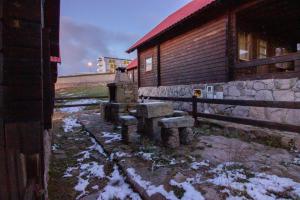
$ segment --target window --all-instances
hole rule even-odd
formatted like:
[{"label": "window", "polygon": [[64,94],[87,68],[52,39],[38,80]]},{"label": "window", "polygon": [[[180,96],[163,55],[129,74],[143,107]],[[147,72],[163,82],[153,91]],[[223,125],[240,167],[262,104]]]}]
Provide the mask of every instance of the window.
[{"label": "window", "polygon": [[145,64],[145,71],[147,72],[152,71],[153,62],[153,58],[151,57],[147,58],[146,57]]},{"label": "window", "polygon": [[240,60],[249,61],[250,59],[250,38],[251,40],[250,34],[249,34],[245,32],[239,32],[238,37],[239,54],[239,58]]},{"label": "window", "polygon": [[259,39],[258,40],[257,45],[258,49],[258,53],[257,55],[258,59],[268,58],[267,57],[267,42],[265,40]]}]

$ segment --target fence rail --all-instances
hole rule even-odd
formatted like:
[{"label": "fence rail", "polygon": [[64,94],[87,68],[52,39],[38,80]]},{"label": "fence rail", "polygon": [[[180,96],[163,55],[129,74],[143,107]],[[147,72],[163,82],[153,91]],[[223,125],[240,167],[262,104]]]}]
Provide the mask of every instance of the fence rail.
[{"label": "fence rail", "polygon": [[159,100],[166,101],[172,101],[185,102],[192,103],[192,111],[189,113],[195,118],[199,117],[212,119],[219,120],[247,125],[251,125],[260,127],[265,128],[275,129],[283,131],[288,131],[300,133],[300,126],[296,125],[275,122],[262,120],[258,120],[249,118],[244,118],[228,116],[215,114],[210,114],[198,112],[198,103],[218,104],[227,105],[234,105],[254,107],[282,108],[285,109],[300,109],[300,102],[276,101],[266,101],[244,100],[239,100],[217,99],[206,99],[198,98],[194,96],[192,98],[186,97],[162,97],[144,96],[140,96],[141,99]]}]

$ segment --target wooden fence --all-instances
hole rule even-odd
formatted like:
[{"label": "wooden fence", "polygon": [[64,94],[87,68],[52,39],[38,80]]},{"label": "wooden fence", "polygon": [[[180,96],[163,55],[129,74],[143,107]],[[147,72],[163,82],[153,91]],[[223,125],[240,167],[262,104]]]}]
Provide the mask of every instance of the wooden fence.
[{"label": "wooden fence", "polygon": [[261,107],[275,108],[292,109],[300,109],[300,102],[275,101],[267,101],[245,100],[238,100],[216,99],[208,99],[198,98],[194,96],[190,98],[188,97],[160,97],[144,96],[140,96],[141,99],[159,100],[164,101],[187,102],[192,104],[192,111],[189,113],[195,118],[200,117],[231,122],[248,125],[258,126],[258,127],[274,129],[285,131],[297,132],[300,133],[300,125],[295,125],[275,122],[262,120],[257,120],[249,118],[244,118],[228,116],[216,114],[210,114],[198,112],[198,104],[201,103],[214,104],[231,105],[238,106]]}]

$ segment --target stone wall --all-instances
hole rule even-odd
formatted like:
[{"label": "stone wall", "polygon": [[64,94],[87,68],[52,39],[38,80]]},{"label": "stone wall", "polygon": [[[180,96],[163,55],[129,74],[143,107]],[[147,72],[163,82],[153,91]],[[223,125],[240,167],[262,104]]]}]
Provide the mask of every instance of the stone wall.
[{"label": "stone wall", "polygon": [[[237,81],[225,83],[208,84],[215,86],[215,92],[224,92],[224,99],[256,100],[281,101],[300,101],[300,81],[297,77],[292,79],[271,79],[265,80],[243,81]],[[241,106],[217,105],[199,104],[198,112],[213,113],[239,117],[248,117],[258,119],[268,120],[276,122],[295,124],[300,125],[300,110],[294,110],[271,108],[245,107]],[[175,97],[191,97],[194,89],[204,89],[206,84],[196,84],[194,85],[182,85],[172,86],[150,87],[144,87],[139,89],[139,95],[150,96]],[[173,102],[173,108],[187,111],[191,111],[192,109],[191,103]]]},{"label": "stone wall", "polygon": [[105,74],[87,74],[70,76],[66,76],[58,77],[58,79],[55,87],[57,88],[55,89],[60,89],[74,87],[86,86],[105,85],[114,81],[115,75],[114,73],[109,73]]}]

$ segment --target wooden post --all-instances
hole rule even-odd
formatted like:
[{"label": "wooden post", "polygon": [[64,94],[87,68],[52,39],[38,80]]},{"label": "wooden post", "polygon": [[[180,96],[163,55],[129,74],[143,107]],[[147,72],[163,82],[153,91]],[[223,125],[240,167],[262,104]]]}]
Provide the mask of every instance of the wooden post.
[{"label": "wooden post", "polygon": [[158,43],[157,48],[157,87],[161,86],[161,66],[160,51],[160,46]]},{"label": "wooden post", "polygon": [[197,109],[198,111],[197,107],[198,103],[197,102],[197,96],[194,95],[192,98],[192,107],[193,111],[192,109],[192,114],[196,121],[197,117]]},{"label": "wooden post", "polygon": [[139,50],[137,50],[137,54],[138,64],[137,68],[138,72],[138,88],[142,87],[141,86],[141,75],[140,70],[141,72],[140,65],[141,63]]},{"label": "wooden post", "polygon": [[[298,72],[300,71],[300,60],[295,60],[295,71]],[[298,43],[297,46],[297,52],[300,53],[300,43]]]}]

